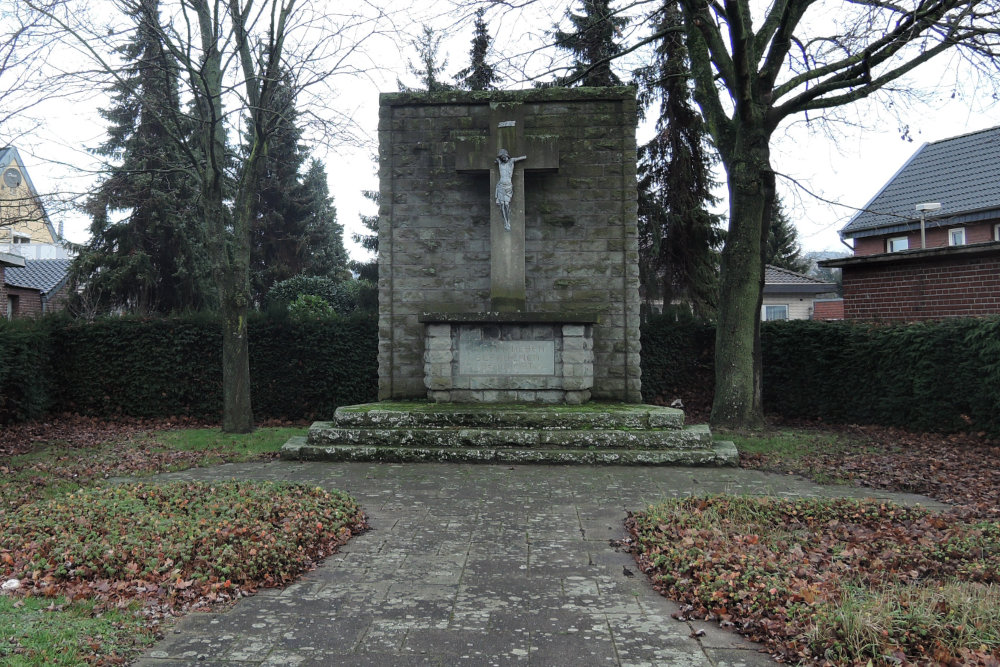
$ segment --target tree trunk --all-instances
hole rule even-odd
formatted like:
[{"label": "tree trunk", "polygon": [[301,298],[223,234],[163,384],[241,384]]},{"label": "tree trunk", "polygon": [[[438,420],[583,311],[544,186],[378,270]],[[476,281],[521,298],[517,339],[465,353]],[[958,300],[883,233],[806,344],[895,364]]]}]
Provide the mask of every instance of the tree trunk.
[{"label": "tree trunk", "polygon": [[711,420],[713,426],[735,429],[750,429],[762,426],[760,322],[764,271],[763,251],[766,240],[766,220],[774,200],[774,176],[769,163],[768,137],[761,131],[750,141],[737,141],[733,151],[723,155],[728,178],[730,205],[730,224],[721,259],[721,272],[715,355],[715,389]]},{"label": "tree trunk", "polygon": [[250,433],[254,428],[250,395],[250,381],[247,324],[247,307],[233,304],[233,299],[227,297],[223,311],[223,413],[222,430],[227,433]]}]

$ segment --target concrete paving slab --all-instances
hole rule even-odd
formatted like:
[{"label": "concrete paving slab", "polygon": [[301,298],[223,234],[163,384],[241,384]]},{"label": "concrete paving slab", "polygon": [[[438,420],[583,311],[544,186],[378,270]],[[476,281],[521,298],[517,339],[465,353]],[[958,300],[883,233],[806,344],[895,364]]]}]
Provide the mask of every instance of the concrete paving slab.
[{"label": "concrete paving slab", "polygon": [[626,510],[638,511],[664,497],[721,492],[796,497],[870,497],[942,507],[923,497],[862,489],[820,486],[799,477],[741,470],[669,468],[275,462],[218,466],[159,476],[158,480],[266,479],[295,481],[349,492],[368,513],[373,530],[352,540],[341,550],[289,588],[264,590],[222,613],[191,613],[136,663],[148,667],[187,665],[521,665],[773,665],[757,646],[713,624],[675,621],[671,615],[678,607],[655,592],[627,553],[616,551],[608,540],[623,538]]}]

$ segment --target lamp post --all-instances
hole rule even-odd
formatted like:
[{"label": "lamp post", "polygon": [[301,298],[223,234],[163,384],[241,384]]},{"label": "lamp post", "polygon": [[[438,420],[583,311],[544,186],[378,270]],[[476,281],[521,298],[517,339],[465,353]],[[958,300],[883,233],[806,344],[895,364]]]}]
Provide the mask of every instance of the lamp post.
[{"label": "lamp post", "polygon": [[926,203],[918,203],[915,208],[920,214],[921,226],[920,224],[921,238],[921,249],[926,248],[925,221],[925,216],[927,211],[935,211],[940,209],[942,205],[938,202],[930,202]]}]

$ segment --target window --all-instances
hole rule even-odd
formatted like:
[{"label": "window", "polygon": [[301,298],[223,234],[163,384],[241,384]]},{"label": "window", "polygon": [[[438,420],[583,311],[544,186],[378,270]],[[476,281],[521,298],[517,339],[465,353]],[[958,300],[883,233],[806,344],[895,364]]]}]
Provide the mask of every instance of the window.
[{"label": "window", "polygon": [[965,228],[954,228],[949,230],[949,245],[953,246],[964,245],[965,243]]},{"label": "window", "polygon": [[994,240],[996,241],[1000,241],[1000,224],[998,224],[994,226]]},{"label": "window", "polygon": [[906,250],[908,249],[908,238],[904,236],[900,237],[895,237],[887,239],[886,244],[886,251],[891,253]]},{"label": "window", "polygon": [[13,244],[30,244],[31,240],[30,236],[25,235],[14,232],[13,235]]},{"label": "window", "polygon": [[762,309],[762,321],[788,320],[788,305],[764,305]]}]

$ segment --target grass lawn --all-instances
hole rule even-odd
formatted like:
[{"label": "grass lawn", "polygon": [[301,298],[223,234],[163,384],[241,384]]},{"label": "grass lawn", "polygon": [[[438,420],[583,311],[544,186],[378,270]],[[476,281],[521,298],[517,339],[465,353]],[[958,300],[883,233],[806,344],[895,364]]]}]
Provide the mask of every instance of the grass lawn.
[{"label": "grass lawn", "polygon": [[164,616],[236,599],[261,587],[288,583],[366,526],[358,505],[346,495],[300,485],[262,482],[177,483],[108,483],[111,478],[134,477],[216,463],[271,459],[290,436],[303,434],[302,428],[262,428],[249,435],[229,436],[209,427],[158,431],[77,419],[73,424],[32,431],[27,426],[5,430],[0,451],[0,503],[0,583],[9,582],[10,589],[0,595],[0,663],[18,665],[123,663],[154,641]]}]

